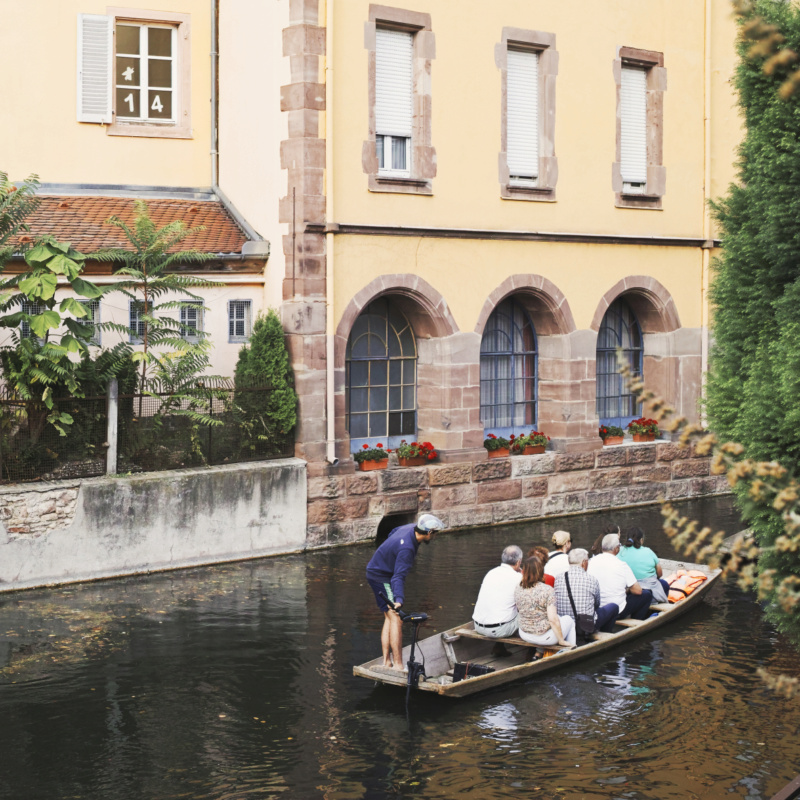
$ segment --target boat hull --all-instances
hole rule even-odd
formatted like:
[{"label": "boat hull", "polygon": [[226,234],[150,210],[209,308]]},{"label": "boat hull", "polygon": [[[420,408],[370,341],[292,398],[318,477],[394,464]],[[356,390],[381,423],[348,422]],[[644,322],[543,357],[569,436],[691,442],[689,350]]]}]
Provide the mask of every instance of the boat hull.
[{"label": "boat hull", "polygon": [[[531,649],[535,647],[516,638],[504,640],[509,654],[499,657],[493,655],[492,650],[498,640],[480,636],[473,631],[471,622],[420,640],[417,644],[417,661],[424,661],[427,677],[420,680],[417,690],[454,698],[467,696],[518,680],[526,679],[600,654],[671,623],[699,604],[719,579],[720,570],[710,570],[707,566],[661,559],[661,564],[665,574],[680,569],[696,569],[705,572],[710,577],[688,597],[675,604],[661,604],[652,606],[659,614],[644,621],[622,620],[616,632],[595,634],[596,640],[577,648],[559,650],[553,655],[534,661],[528,661]],[[407,681],[406,674],[399,671],[385,669],[381,657],[354,667],[354,675],[387,684],[405,688]],[[466,661],[494,666],[494,672],[456,682],[452,681],[453,663]],[[410,645],[403,649],[404,664],[410,656]]]}]

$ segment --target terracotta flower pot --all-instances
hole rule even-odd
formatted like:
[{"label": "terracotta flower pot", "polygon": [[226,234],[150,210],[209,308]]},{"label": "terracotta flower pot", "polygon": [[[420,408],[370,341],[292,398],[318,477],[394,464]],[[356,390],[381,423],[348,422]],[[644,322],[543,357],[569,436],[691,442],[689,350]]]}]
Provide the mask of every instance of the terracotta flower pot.
[{"label": "terracotta flower pot", "polygon": [[413,467],[422,466],[428,463],[428,458],[425,456],[399,457],[398,455],[398,462],[401,467]]},{"label": "terracotta flower pot", "polygon": [[655,434],[651,433],[647,434],[637,434],[632,434],[634,442],[641,442],[639,443],[648,442],[653,442],[655,439]]},{"label": "terracotta flower pot", "polygon": [[623,443],[623,436],[607,436],[603,441],[603,445],[606,446],[619,445]]},{"label": "terracotta flower pot", "polygon": [[540,454],[544,453],[546,449],[544,445],[539,445],[535,446],[531,445],[527,445],[521,455],[531,455]]},{"label": "terracotta flower pot", "polygon": [[388,458],[377,461],[369,460],[359,462],[359,471],[365,471],[382,470],[387,468],[388,464]]},{"label": "terracotta flower pot", "polygon": [[507,457],[510,455],[510,451],[508,447],[504,448],[499,448],[495,450],[488,450],[488,458],[498,458]]}]

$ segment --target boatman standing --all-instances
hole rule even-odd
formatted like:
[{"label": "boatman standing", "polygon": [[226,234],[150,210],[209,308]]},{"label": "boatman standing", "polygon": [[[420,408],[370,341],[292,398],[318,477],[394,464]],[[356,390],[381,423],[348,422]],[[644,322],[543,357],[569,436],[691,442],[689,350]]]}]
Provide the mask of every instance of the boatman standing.
[{"label": "boatman standing", "polygon": [[[442,521],[434,515],[425,513],[421,515],[416,523],[411,523],[395,528],[384,542],[376,551],[367,566],[366,574],[367,580],[374,593],[378,607],[385,615],[381,636],[381,641],[384,666],[402,670],[402,620],[396,612],[403,604],[405,591],[404,585],[406,576],[412,567],[419,547],[422,542],[428,543],[436,531],[444,528]],[[391,606],[381,597],[381,593],[387,597]]]}]

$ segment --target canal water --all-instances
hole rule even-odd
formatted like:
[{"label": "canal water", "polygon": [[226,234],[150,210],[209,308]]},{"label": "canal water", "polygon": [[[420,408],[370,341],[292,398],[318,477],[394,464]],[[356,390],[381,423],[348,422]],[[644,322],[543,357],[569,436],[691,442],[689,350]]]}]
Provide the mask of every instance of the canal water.
[{"label": "canal water", "polygon": [[[621,651],[607,653],[563,671],[459,701],[416,694],[406,715],[403,692],[352,676],[352,665],[378,656],[380,619],[363,575],[372,547],[362,546],[77,586],[0,595],[0,797],[9,800],[239,798],[557,798],[693,799],[769,797],[800,772],[800,703],[776,700],[754,673],[759,666],[800,675],[800,658],[763,619],[755,599],[732,585],[718,587],[699,609]],[[605,523],[639,524],[649,532],[648,543],[662,556],[674,555],[661,532],[658,507],[440,536],[420,552],[408,585],[407,608],[428,611],[434,631],[467,621],[484,572],[497,563],[504,545],[546,543],[557,526],[571,530],[575,545],[588,546]],[[687,503],[686,511],[732,534],[741,526],[728,498]]]}]

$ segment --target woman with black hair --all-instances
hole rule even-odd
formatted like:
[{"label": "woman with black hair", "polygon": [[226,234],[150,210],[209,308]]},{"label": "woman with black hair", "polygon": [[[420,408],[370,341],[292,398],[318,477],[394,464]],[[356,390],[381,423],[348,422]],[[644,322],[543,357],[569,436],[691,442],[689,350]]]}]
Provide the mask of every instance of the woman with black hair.
[{"label": "woman with black hair", "polygon": [[650,590],[653,596],[653,602],[664,603],[668,601],[669,585],[662,577],[662,569],[657,556],[650,548],[643,545],[644,533],[641,528],[634,526],[627,528],[622,538],[626,545],[619,552],[618,557],[630,566],[641,587]]}]

